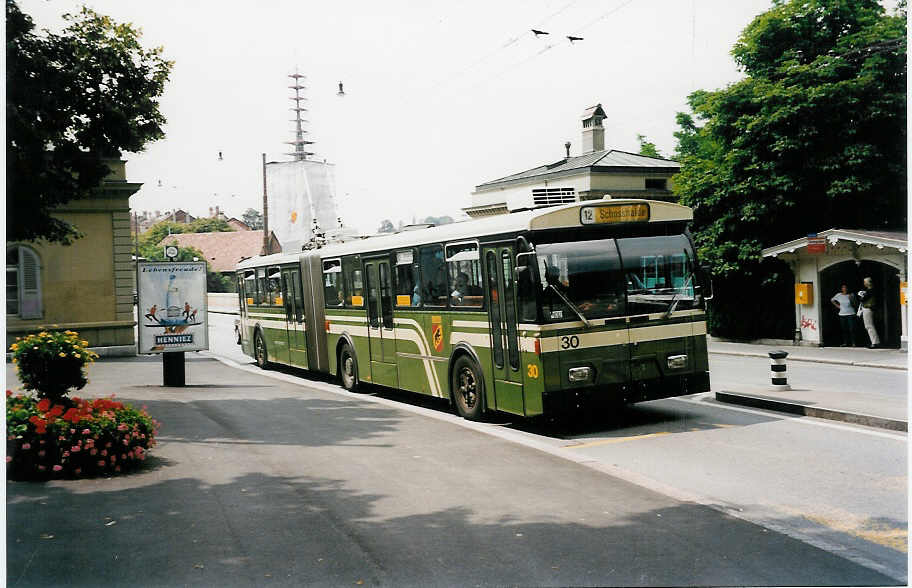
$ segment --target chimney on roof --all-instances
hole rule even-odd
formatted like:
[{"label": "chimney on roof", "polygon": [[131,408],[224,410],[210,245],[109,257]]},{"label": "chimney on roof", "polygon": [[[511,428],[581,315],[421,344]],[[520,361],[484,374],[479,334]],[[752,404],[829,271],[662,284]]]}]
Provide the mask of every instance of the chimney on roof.
[{"label": "chimney on roof", "polygon": [[587,109],[581,117],[582,121],[582,154],[591,153],[597,151],[601,151],[605,149],[604,134],[604,129],[602,125],[602,120],[607,117],[600,103]]},{"label": "chimney on roof", "polygon": [[566,150],[566,158],[569,159],[570,157],[570,152],[571,142],[567,141],[564,145],[564,146]]}]

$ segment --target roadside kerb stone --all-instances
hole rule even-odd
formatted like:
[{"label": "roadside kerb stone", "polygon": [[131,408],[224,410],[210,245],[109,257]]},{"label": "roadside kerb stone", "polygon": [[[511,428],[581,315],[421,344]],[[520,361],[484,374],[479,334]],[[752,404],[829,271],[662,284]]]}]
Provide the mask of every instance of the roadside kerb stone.
[{"label": "roadside kerb stone", "polygon": [[725,391],[715,392],[715,399],[720,402],[770,410],[803,416],[807,416],[903,432],[908,432],[908,423],[905,421],[820,407],[814,407],[792,402]]},{"label": "roadside kerb stone", "polygon": [[[863,362],[844,360],[790,355],[788,359],[791,361],[845,365],[857,367],[868,367],[899,370],[908,370],[908,366],[904,365],[875,363],[873,362]],[[746,357],[754,357],[768,359],[768,353],[759,353],[735,351],[717,350],[709,349],[710,354]]]}]

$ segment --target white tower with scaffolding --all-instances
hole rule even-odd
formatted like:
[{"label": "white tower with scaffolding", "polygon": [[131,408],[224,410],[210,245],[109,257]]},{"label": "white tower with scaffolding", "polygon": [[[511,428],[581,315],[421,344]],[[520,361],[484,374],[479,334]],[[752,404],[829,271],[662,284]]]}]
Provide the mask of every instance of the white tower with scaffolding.
[{"label": "white tower with scaffolding", "polygon": [[292,152],[286,154],[292,156],[292,161],[265,163],[265,178],[269,229],[274,232],[284,251],[300,251],[302,247],[311,245],[317,235],[323,234],[331,240],[343,237],[335,201],[335,177],[333,164],[316,160],[307,126],[309,122],[305,117],[308,112],[306,93],[306,76],[296,72],[288,76],[294,83],[288,87],[296,92],[289,98],[295,105],[290,109],[295,113],[294,124],[294,140],[284,142],[293,146]]}]

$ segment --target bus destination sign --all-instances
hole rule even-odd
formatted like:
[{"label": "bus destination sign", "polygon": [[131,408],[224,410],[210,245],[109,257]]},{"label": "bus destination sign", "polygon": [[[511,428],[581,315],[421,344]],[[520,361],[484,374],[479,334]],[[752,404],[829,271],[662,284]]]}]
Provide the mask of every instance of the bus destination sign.
[{"label": "bus destination sign", "polygon": [[650,217],[650,212],[649,205],[645,203],[637,203],[635,204],[620,204],[610,205],[588,206],[581,208],[581,223],[585,225],[590,224],[599,224],[637,222],[648,222]]}]

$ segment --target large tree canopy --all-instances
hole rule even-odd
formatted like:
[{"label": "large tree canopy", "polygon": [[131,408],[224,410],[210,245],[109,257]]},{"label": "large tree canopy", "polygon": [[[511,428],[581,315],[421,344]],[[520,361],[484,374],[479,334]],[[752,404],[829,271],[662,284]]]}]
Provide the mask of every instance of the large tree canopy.
[{"label": "large tree canopy", "polygon": [[740,284],[728,290],[733,302],[744,295],[745,278],[752,276],[755,288],[770,274],[759,262],[761,248],[829,228],[863,228],[906,227],[906,21],[903,4],[898,14],[887,14],[876,0],[775,0],[772,9],[751,21],[731,52],[746,78],[719,91],[695,91],[688,99],[693,114],[679,113],[676,158],[683,165],[674,188],[683,203],[695,209],[695,237],[704,259],[722,279],[719,304],[726,305],[725,280]]},{"label": "large tree canopy", "polygon": [[127,24],[119,24],[86,8],[77,15],[65,15],[67,27],[59,34],[48,32],[35,33],[32,19],[22,12],[13,0],[6,1],[7,176],[7,239],[12,240],[38,240],[67,243],[79,235],[78,228],[49,215],[60,204],[89,195],[109,172],[103,159],[119,156],[122,151],[140,152],[148,142],[163,138],[164,117],[159,111],[158,103],[173,64],[163,58],[161,48],[146,50],[139,43],[140,31]]}]

